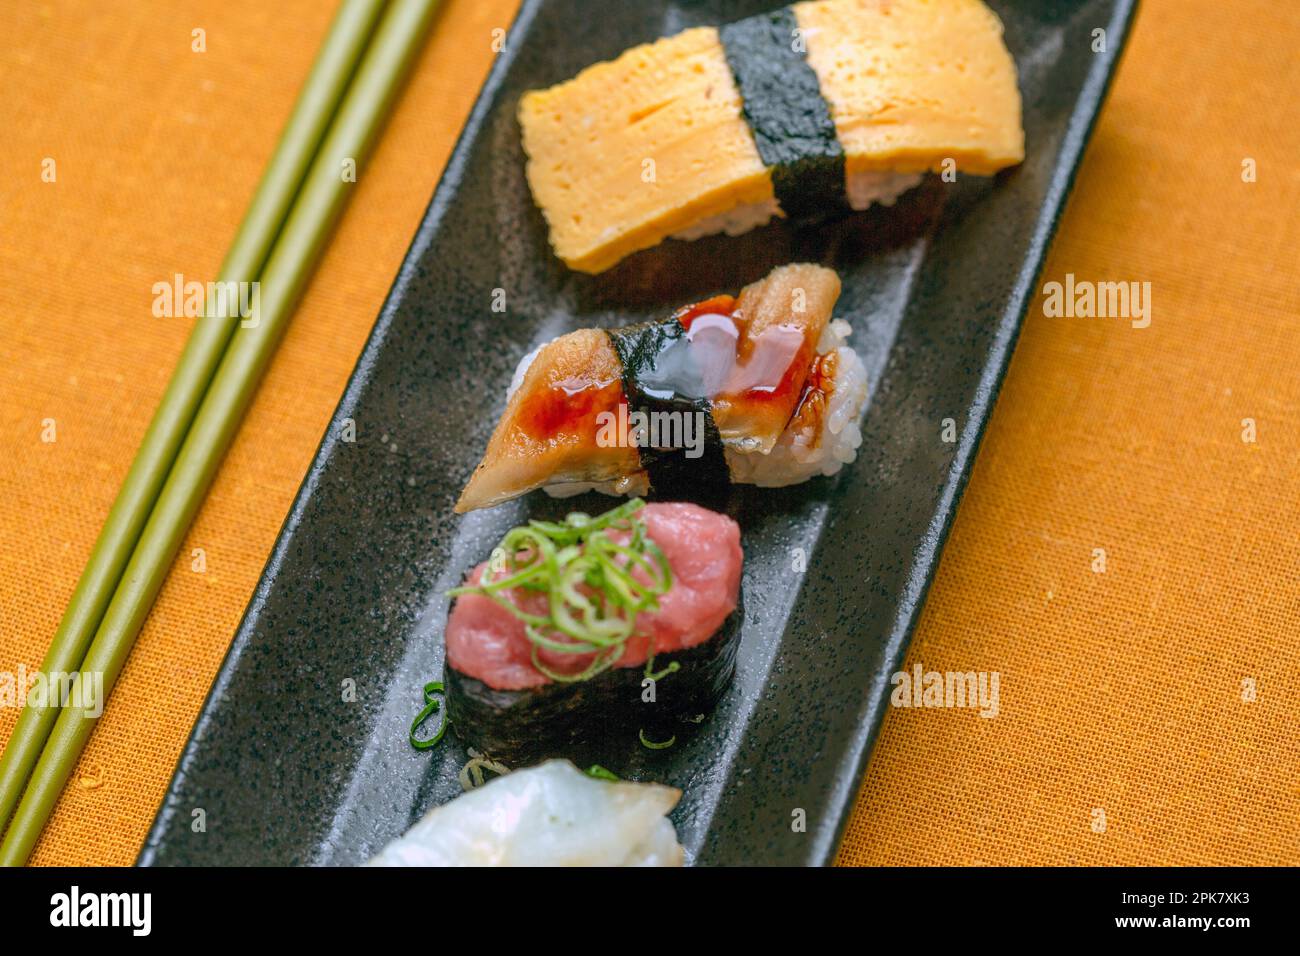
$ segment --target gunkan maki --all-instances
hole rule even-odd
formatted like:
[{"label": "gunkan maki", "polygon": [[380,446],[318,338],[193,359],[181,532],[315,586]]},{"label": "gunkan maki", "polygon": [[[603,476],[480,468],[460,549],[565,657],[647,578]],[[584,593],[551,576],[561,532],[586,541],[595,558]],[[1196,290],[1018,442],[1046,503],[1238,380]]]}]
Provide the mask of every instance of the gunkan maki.
[{"label": "gunkan maki", "polygon": [[574,512],[561,522],[532,521],[509,532],[489,559],[468,572],[465,584],[451,592],[455,600],[446,626],[446,688],[448,721],[463,743],[507,764],[552,756],[621,763],[620,755],[662,745],[690,721],[697,722],[715,706],[733,677],[741,628],[740,587],[743,556],[738,525],[730,518],[690,503],[647,503],[636,498],[598,517]]}]

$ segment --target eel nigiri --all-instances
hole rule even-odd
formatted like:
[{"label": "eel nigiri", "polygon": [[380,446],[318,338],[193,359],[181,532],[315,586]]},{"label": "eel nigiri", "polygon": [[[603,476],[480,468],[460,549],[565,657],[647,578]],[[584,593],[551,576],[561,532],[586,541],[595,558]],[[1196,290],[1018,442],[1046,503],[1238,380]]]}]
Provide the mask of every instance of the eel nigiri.
[{"label": "eel nigiri", "polygon": [[847,206],[860,210],[875,202],[888,205],[931,170],[989,175],[1024,160],[1024,138],[1015,64],[1003,41],[1002,23],[980,0],[815,0],[719,27],[700,27],[630,49],[612,61],[594,64],[567,82],[523,96],[519,108],[529,183],[547,222],[554,251],[571,269],[594,274],[669,237],[688,239],[723,231],[734,236],[782,215],[801,221]]},{"label": "eel nigiri", "polygon": [[584,329],[560,336],[524,358],[516,372],[504,412],[456,506],[458,513],[491,506],[542,487],[557,497],[593,489],[613,494],[691,497],[697,489],[737,482],[771,487],[798,483],[818,474],[832,474],[854,458],[861,439],[856,421],[867,397],[865,368],[853,350],[842,345],[850,327],[830,317],[841,286],[834,271],[811,264],[781,266],[734,297],[723,295],[685,307],[661,321],[614,330]]},{"label": "eel nigiri", "polygon": [[664,743],[712,708],[732,680],[739,638],[742,552],[738,525],[730,518],[689,503],[644,504],[634,499],[598,517],[574,513],[563,522],[533,522],[509,532],[490,560],[471,569],[455,597],[445,630],[447,719],[457,736],[468,746],[506,763],[561,755],[618,766],[644,742]]},{"label": "eel nigiri", "polygon": [[657,784],[595,779],[564,760],[552,760],[530,768],[513,771],[430,811],[404,835],[389,844],[367,865],[380,866],[682,866],[684,854],[667,814],[679,801],[682,791]]}]

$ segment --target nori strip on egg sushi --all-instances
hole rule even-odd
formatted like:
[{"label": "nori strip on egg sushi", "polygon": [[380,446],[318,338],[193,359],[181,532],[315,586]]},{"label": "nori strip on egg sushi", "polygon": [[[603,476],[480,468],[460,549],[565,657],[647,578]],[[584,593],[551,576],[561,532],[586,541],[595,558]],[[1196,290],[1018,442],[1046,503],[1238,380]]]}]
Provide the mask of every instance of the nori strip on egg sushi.
[{"label": "nori strip on egg sushi", "polygon": [[796,221],[814,219],[847,206],[845,156],[817,76],[796,42],[800,28],[793,9],[788,7],[722,27],[718,34],[743,104],[742,113],[751,131],[758,154],[771,175],[774,197],[785,215]]}]

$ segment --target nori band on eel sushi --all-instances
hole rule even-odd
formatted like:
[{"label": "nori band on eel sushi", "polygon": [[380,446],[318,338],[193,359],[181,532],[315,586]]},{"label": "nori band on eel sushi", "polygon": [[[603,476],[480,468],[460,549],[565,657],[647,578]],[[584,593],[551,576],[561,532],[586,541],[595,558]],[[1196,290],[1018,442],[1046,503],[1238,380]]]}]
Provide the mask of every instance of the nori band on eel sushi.
[{"label": "nori band on eel sushi", "polygon": [[[585,681],[547,684],[526,690],[499,690],[446,666],[447,719],[462,743],[512,767],[548,757],[566,757],[583,766],[593,762],[618,770],[646,759],[650,755],[641,738],[660,744],[690,734],[697,726],[695,719],[712,711],[732,681],[743,622],[743,596],[738,595],[737,606],[714,635],[704,642],[681,651],[658,654],[653,659],[654,701],[644,701],[646,666],[612,667]],[[665,673],[675,661],[679,669]]]},{"label": "nori band on eel sushi", "polygon": [[789,7],[720,27],[719,36],[742,99],[742,112],[751,130],[762,162],[771,170],[775,195],[786,216],[795,221],[816,218],[847,206],[844,152],[816,73],[808,63],[804,49],[796,44],[798,22]]},{"label": "nori band on eel sushi", "polygon": [[[629,412],[660,413],[660,422],[680,421],[684,438],[688,419],[693,430],[702,422],[704,433],[700,456],[689,457],[692,448],[660,444],[659,448],[644,444],[639,447],[640,461],[657,498],[699,500],[701,490],[721,495],[731,485],[721,437],[711,412],[711,404],[703,378],[703,372],[692,359],[686,331],[678,319],[672,319],[609,330],[608,335],[622,366],[624,390]],[[677,413],[672,417],[663,417],[663,413]]]}]

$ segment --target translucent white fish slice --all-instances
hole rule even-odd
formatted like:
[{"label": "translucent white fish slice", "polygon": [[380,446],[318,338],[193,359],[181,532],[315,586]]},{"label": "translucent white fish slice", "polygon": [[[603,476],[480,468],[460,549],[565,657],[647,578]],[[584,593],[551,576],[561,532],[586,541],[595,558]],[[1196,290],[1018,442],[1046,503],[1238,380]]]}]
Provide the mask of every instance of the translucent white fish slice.
[{"label": "translucent white fish slice", "polygon": [[589,776],[566,760],[551,760],[537,766],[509,773],[430,811],[403,836],[389,844],[367,865],[376,866],[682,866],[684,854],[667,815],[682,796],[680,790],[656,784],[606,781]]}]

